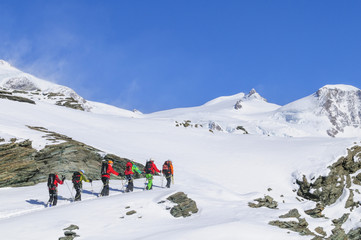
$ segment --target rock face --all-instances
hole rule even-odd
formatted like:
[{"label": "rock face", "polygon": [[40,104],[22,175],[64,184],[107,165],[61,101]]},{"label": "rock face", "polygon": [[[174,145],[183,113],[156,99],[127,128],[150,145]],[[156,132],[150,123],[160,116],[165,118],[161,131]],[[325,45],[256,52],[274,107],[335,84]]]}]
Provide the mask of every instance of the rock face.
[{"label": "rock face", "polygon": [[75,233],[77,232],[74,232],[74,230],[78,230],[80,228],[76,225],[73,224],[68,227],[62,230],[66,231],[64,233],[65,236],[63,237],[61,237],[57,240],[72,240],[77,237],[81,237]]},{"label": "rock face", "polygon": [[175,217],[189,217],[193,212],[193,214],[198,212],[198,209],[195,201],[187,197],[187,195],[183,192],[178,192],[168,197],[167,199],[174,203],[179,204],[170,209],[170,213]]},{"label": "rock face", "polygon": [[361,121],[361,90],[356,88],[337,86],[326,86],[318,90],[315,94],[321,108],[320,114],[326,115],[334,127],[328,130],[328,134],[331,136],[335,136],[338,132],[343,132],[346,126],[351,126],[360,127]]},{"label": "rock face", "polygon": [[266,208],[276,209],[278,205],[278,203],[277,202],[273,200],[273,198],[267,195],[263,198],[260,198],[253,200],[258,202],[257,204],[253,203],[248,203],[249,207],[253,208],[268,207]]},{"label": "rock face", "polygon": [[[102,151],[72,139],[63,135],[51,132],[43,128],[30,127],[30,128],[47,133],[47,137],[56,140],[62,140],[62,143],[47,146],[39,152],[31,147],[32,142],[28,140],[21,142],[8,143],[0,145],[0,187],[5,187],[12,186],[12,187],[33,185],[37,183],[47,181],[49,173],[59,172],[60,175],[65,175],[67,179],[71,179],[72,173],[82,168],[90,179],[100,179],[100,170],[102,160],[113,160],[114,164],[114,169],[118,172],[124,173],[126,163],[129,159],[117,157],[116,155],[108,154],[102,157],[100,153]],[[141,170],[143,165],[138,163],[137,165]],[[141,177],[137,173],[134,177]]]},{"label": "rock face", "polygon": [[[302,181],[298,180],[296,181],[299,186],[298,195],[306,199],[314,201],[319,202],[326,206],[335,203],[337,199],[341,196],[345,187],[350,188],[351,183],[351,179],[350,175],[361,169],[361,150],[361,146],[355,146],[348,150],[348,154],[346,157],[342,157],[335,163],[330,167],[330,173],[326,176],[320,176],[312,183],[308,182],[305,176],[304,176]],[[353,183],[357,183],[357,178],[353,178],[356,179]],[[349,202],[351,208],[352,204]]]}]

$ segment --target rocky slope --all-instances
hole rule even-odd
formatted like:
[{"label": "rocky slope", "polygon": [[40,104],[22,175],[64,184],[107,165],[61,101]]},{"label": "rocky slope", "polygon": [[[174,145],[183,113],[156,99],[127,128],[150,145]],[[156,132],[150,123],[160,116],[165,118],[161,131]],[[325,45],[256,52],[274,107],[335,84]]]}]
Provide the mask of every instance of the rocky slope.
[{"label": "rocky slope", "polygon": [[307,127],[311,126],[315,129],[328,134],[329,136],[334,137],[345,132],[347,128],[356,129],[361,130],[361,90],[352,86],[346,85],[326,85],[318,90],[316,93],[286,105],[277,110],[273,115],[274,120],[282,120],[294,126],[303,126]]},{"label": "rocky slope", "polygon": [[[296,192],[298,200],[308,205],[313,202],[314,207],[304,211],[296,208],[290,209],[287,214],[280,214],[279,219],[268,222],[270,225],[296,232],[302,235],[312,236],[312,240],[356,240],[360,239],[361,233],[361,227],[357,227],[359,221],[357,213],[361,204],[361,146],[356,145],[348,150],[348,154],[338,159],[335,163],[328,167],[329,173],[324,176],[320,176],[308,179],[304,175],[302,180],[299,179],[294,183],[299,186]],[[266,207],[277,211],[277,205],[286,203],[276,203],[271,196],[265,196],[265,199],[255,199],[258,203],[249,203],[249,206],[253,208]],[[336,214],[329,211],[330,206],[340,205],[340,209]],[[310,222],[318,224],[319,226],[311,228]],[[331,231],[326,231],[326,229],[331,229]]]},{"label": "rocky slope", "polygon": [[[119,157],[112,154],[106,154],[97,149],[80,142],[74,140],[66,136],[53,132],[41,127],[35,127],[29,126],[32,130],[43,132],[45,138],[56,143],[52,145],[48,145],[43,149],[39,151],[33,148],[31,140],[19,141],[13,138],[11,143],[4,143],[0,145],[0,187],[6,187],[13,186],[13,187],[33,185],[37,183],[47,181],[48,173],[58,172],[62,175],[65,175],[67,179],[71,179],[72,173],[80,169],[85,170],[87,176],[93,179],[100,179],[100,171],[102,160],[112,160],[114,163],[114,168],[117,172],[124,173],[126,163],[129,159]],[[144,166],[137,162],[137,166],[142,170]],[[137,178],[142,177],[136,172],[135,177]]]}]

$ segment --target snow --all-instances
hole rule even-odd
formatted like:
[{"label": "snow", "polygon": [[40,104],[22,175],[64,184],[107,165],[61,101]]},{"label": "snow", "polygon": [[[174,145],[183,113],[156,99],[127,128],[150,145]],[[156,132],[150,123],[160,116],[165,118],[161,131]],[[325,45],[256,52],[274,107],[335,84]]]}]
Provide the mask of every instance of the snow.
[{"label": "snow", "polygon": [[[42,133],[29,129],[26,125],[44,127],[52,131],[66,135],[104,151],[143,162],[151,156],[159,167],[166,159],[172,159],[175,167],[175,184],[169,190],[157,187],[152,191],[141,191],[145,179],[140,179],[135,182],[136,192],[126,194],[120,191],[122,187],[121,181],[111,180],[111,197],[98,198],[91,194],[89,183],[84,183],[83,201],[79,203],[70,203],[71,195],[66,185],[59,186],[59,206],[52,208],[44,208],[43,204],[49,199],[45,182],[32,187],[0,189],[0,232],[9,239],[53,239],[63,235],[62,229],[73,223],[80,227],[78,239],[119,239],[119,237],[130,239],[154,239],[171,235],[176,239],[196,239],[202,237],[209,239],[222,239],[226,237],[233,239],[309,239],[266,224],[272,220],[276,220],[281,213],[270,209],[253,209],[248,207],[248,203],[269,193],[277,202],[287,201],[279,207],[285,210],[298,204],[293,191],[296,187],[295,180],[305,174],[309,179],[313,176],[326,173],[326,167],[346,153],[346,149],[358,139],[321,137],[289,138],[268,136],[253,134],[249,135],[229,134],[221,132],[210,133],[207,129],[176,128],[173,121],[161,113],[151,114],[136,118],[79,111],[40,102],[35,105],[4,100],[0,100],[0,114],[1,138],[33,139],[33,146],[39,149],[50,143],[41,137]],[[178,219],[173,218],[164,206],[156,203],[177,191],[183,191],[196,201],[200,211],[191,217]],[[125,216],[127,205],[138,212],[133,216]],[[93,191],[100,192],[101,182],[96,180],[93,184]],[[155,180],[155,186],[161,186],[161,180],[158,176]],[[21,231],[14,235],[15,226],[22,226]],[[179,108],[175,117],[182,112]],[[274,190],[268,192],[268,187]]]},{"label": "snow", "polygon": [[336,84],[332,85],[326,85],[320,89],[338,89],[344,91],[357,91],[361,90],[355,87],[350,85],[340,84]]},{"label": "snow", "polygon": [[[0,232],[3,239],[56,239],[63,236],[63,229],[74,223],[81,228],[76,231],[80,239],[157,239],[162,238],[183,239],[312,239],[294,232],[268,225],[268,221],[279,220],[279,216],[294,208],[309,222],[311,231],[321,225],[327,233],[331,233],[331,219],[341,217],[348,192],[324,212],[330,219],[314,219],[303,212],[314,207],[313,201],[297,200],[295,181],[305,175],[308,180],[328,173],[328,166],[347,153],[347,149],[360,141],[359,137],[352,134],[352,129],[345,131],[343,137],[331,138],[319,130],[325,123],[322,117],[318,126],[315,117],[308,112],[313,100],[309,99],[283,107],[258,99],[244,99],[245,94],[241,93],[233,96],[219,98],[199,107],[175,109],[148,114],[135,113],[100,103],[89,102],[94,111],[86,112],[58,106],[46,101],[36,100],[36,105],[0,99],[0,137],[8,142],[15,137],[19,140],[32,139],[33,147],[39,150],[51,142],[42,137],[44,133],[30,129],[26,126],[44,127],[51,131],[63,134],[101,150],[105,153],[111,153],[143,163],[152,156],[159,168],[166,159],[172,159],[175,170],[175,183],[170,189],[162,188],[162,177],[155,177],[155,188],[151,191],[143,191],[144,179],[135,180],[135,192],[125,194],[122,181],[112,178],[110,196],[97,198],[95,194],[100,192],[102,185],[101,181],[94,181],[92,185],[85,183],[81,202],[74,203],[70,200],[75,193],[69,180],[59,187],[59,206],[48,208],[43,207],[48,198],[48,192],[45,182],[30,187],[12,188],[0,188]],[[183,191],[198,204],[199,212],[188,218],[173,218],[166,208],[170,203],[157,204],[178,191]],[[194,123],[208,124],[210,120],[217,122],[224,129],[231,129],[242,124],[251,134],[236,134],[230,130],[210,132],[207,127],[175,127],[175,121],[181,122],[189,119]],[[253,209],[247,204],[267,194],[274,198],[279,205],[277,210],[265,208]],[[348,230],[359,225],[360,214],[354,211],[346,226]],[[287,119],[286,111],[297,111],[299,118]],[[236,110],[233,105],[242,98],[243,108]],[[129,210],[136,210],[137,214],[130,216],[124,215]],[[10,66],[0,64],[0,68],[6,68],[11,70]]]}]

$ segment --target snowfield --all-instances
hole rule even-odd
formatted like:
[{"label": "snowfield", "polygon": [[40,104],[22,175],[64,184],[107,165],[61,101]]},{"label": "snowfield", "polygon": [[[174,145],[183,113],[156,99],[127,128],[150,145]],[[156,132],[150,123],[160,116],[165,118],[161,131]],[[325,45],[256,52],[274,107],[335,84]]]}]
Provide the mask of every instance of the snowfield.
[{"label": "snowfield", "polygon": [[[159,239],[170,235],[175,239],[196,239],[200,238],[217,239],[311,239],[291,232],[268,225],[269,221],[274,220],[294,207],[308,209],[314,206],[309,202],[299,203],[293,190],[298,187],[293,183],[304,174],[309,178],[327,173],[327,166],[346,153],[346,148],[351,146],[360,139],[320,137],[290,138],[250,134],[230,134],[226,132],[211,132],[203,128],[193,128],[175,127],[173,119],[149,115],[139,118],[123,117],[79,111],[44,103],[31,104],[0,100],[0,123],[1,129],[0,136],[8,140],[12,137],[33,140],[33,146],[40,149],[49,143],[41,137],[41,133],[27,128],[26,125],[44,127],[50,130],[66,135],[104,151],[145,163],[146,159],[153,157],[158,167],[167,159],[173,160],[175,171],[175,184],[169,189],[159,188],[161,181],[160,177],[156,177],[154,191],[143,191],[144,178],[135,182],[136,191],[132,193],[123,193],[121,180],[111,181],[111,196],[98,198],[92,193],[90,184],[84,183],[83,201],[79,203],[70,203],[71,195],[66,184],[59,186],[60,199],[57,207],[43,208],[48,199],[48,192],[45,183],[30,187],[0,189],[0,233],[8,239],[56,239],[64,234],[62,229],[72,224],[79,225],[79,239]],[[177,191],[183,191],[196,202],[200,211],[191,217],[176,219],[172,217],[164,204],[156,204]],[[271,196],[279,203],[279,211],[265,208],[255,209],[248,207],[248,203],[267,194]],[[97,181],[93,183],[94,193],[100,193],[101,182]],[[136,211],[136,215],[126,216],[127,206]],[[315,222],[312,218],[304,214],[307,220]],[[69,179],[67,185],[72,188]],[[316,221],[315,225],[323,225]]]},{"label": "snowfield", "polygon": [[[20,140],[31,139],[33,147],[39,150],[52,143],[43,138],[44,133],[30,129],[26,126],[37,126],[65,135],[103,151],[143,163],[152,156],[159,169],[166,159],[173,160],[175,184],[169,189],[161,187],[165,184],[160,176],[155,177],[155,187],[150,191],[143,191],[144,179],[135,180],[135,192],[124,193],[124,182],[112,177],[110,196],[97,198],[96,194],[100,192],[102,185],[101,181],[94,181],[92,185],[83,182],[84,190],[82,196],[83,201],[74,203],[71,199],[75,192],[69,179],[59,187],[59,206],[48,208],[44,206],[48,199],[48,192],[45,182],[30,187],[12,188],[0,188],[0,227],[1,239],[11,240],[54,239],[64,236],[63,229],[74,223],[81,228],[75,232],[81,236],[75,239],[97,240],[138,239],[232,239],[253,240],[311,239],[311,236],[301,236],[297,233],[272,226],[267,223],[294,208],[298,209],[302,217],[306,219],[312,232],[317,226],[322,226],[327,234],[331,233],[331,219],[339,218],[345,211],[344,206],[348,193],[344,193],[340,200],[328,208],[324,213],[329,219],[315,219],[304,213],[305,209],[315,208],[315,202],[297,199],[295,181],[305,175],[307,179],[327,174],[328,166],[347,153],[347,149],[360,142],[360,129],[347,129],[342,137],[331,138],[324,132],[326,119],[321,117],[316,119],[310,113],[310,97],[298,103],[305,111],[295,112],[294,104],[283,107],[266,102],[258,95],[237,94],[229,97],[222,97],[195,108],[174,109],[150,114],[135,113],[104,104],[87,102],[93,111],[81,111],[55,105],[46,101],[36,101],[32,104],[0,99],[0,137],[8,143],[12,137]],[[158,203],[179,190],[184,192],[198,204],[199,212],[187,218],[174,218],[166,208],[173,206],[169,201]],[[278,204],[278,209],[250,208],[247,203],[269,194]],[[345,224],[348,230],[360,226],[361,214],[355,211]],[[211,122],[218,124],[222,130],[208,131]],[[192,126],[184,127],[175,125],[188,119]],[[236,110],[233,105],[240,99],[243,108]],[[238,125],[244,127],[250,134],[236,130]],[[125,213],[134,209],[136,214],[129,216]],[[3,68],[10,68],[2,62]],[[195,127],[197,123],[204,127]]]}]

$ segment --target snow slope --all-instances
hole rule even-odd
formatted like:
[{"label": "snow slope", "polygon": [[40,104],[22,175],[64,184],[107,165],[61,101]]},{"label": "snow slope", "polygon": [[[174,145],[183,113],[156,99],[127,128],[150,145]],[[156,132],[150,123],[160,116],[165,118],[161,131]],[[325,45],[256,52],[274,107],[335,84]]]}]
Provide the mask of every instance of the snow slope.
[{"label": "snow slope", "polygon": [[[172,159],[175,169],[175,184],[169,189],[162,188],[162,178],[156,177],[154,191],[142,191],[144,179],[135,180],[135,193],[123,193],[122,181],[114,179],[110,182],[112,196],[100,198],[93,195],[101,190],[101,181],[95,181],[92,186],[84,182],[83,202],[70,203],[73,192],[69,181],[59,187],[59,206],[45,209],[43,204],[49,199],[45,182],[32,187],[0,189],[0,232],[3,239],[56,239],[63,235],[62,229],[72,224],[79,225],[79,239],[157,239],[162,238],[183,239],[312,239],[309,237],[268,225],[268,221],[275,220],[295,207],[310,224],[310,230],[322,225],[327,234],[331,234],[332,224],[331,219],[341,217],[344,212],[343,208],[347,193],[325,213],[330,219],[313,219],[302,210],[313,208],[315,204],[307,200],[299,202],[294,191],[297,187],[294,180],[301,179],[304,173],[308,179],[328,173],[327,166],[346,154],[346,148],[361,142],[359,137],[330,138],[327,134],[318,130],[326,119],[312,114],[315,98],[306,98],[297,103],[282,107],[267,102],[253,91],[247,95],[242,93],[213,100],[199,107],[169,110],[150,114],[136,114],[98,103],[87,102],[98,111],[80,111],[55,105],[50,101],[36,100],[36,105],[0,99],[0,137],[8,142],[15,137],[20,140],[31,139],[35,148],[40,149],[51,143],[42,137],[43,133],[29,129],[26,125],[44,127],[51,131],[63,134],[106,152],[145,163],[146,159],[154,158],[158,168],[166,159]],[[181,190],[196,202],[200,211],[189,218],[173,218],[166,208],[171,203],[157,204],[168,196]],[[272,196],[279,204],[277,211],[266,208],[252,209],[247,204],[266,194]],[[349,229],[360,226],[360,214],[355,210],[346,224]],[[206,127],[175,127],[175,121],[181,122],[190,119],[192,124],[202,124]],[[293,114],[304,114],[305,122],[292,122]],[[208,127],[211,122],[218,124],[222,130],[210,132]],[[251,134],[236,133],[236,126],[244,126]],[[126,216],[127,208],[138,211],[135,215]],[[46,84],[36,86],[43,91],[47,88]],[[9,72],[11,67],[2,63]],[[237,102],[242,106],[236,109]],[[319,126],[315,122],[320,121]]]},{"label": "snow slope", "polygon": [[[266,224],[292,208],[310,208],[312,203],[301,204],[295,199],[294,180],[302,174],[311,177],[325,172],[326,166],[345,153],[347,147],[358,139],[351,138],[285,138],[261,135],[230,134],[223,132],[211,132],[202,128],[175,128],[173,119],[156,114],[142,118],[133,118],[79,111],[58,106],[41,101],[35,105],[0,99],[0,134],[7,142],[12,136],[21,139],[32,139],[34,147],[40,149],[48,143],[41,137],[41,133],[29,129],[24,125],[39,126],[66,135],[104,151],[143,162],[152,156],[159,167],[166,159],[172,159],[175,167],[175,185],[170,189],[156,188],[151,192],[139,190],[143,185],[144,179],[135,182],[136,192],[125,194],[119,191],[122,183],[111,181],[112,196],[98,199],[90,193],[89,185],[85,184],[86,190],[83,194],[84,201],[80,203],[69,203],[70,193],[66,185],[59,188],[61,199],[58,207],[44,209],[42,204],[48,200],[47,188],[43,183],[32,187],[0,189],[0,232],[8,239],[55,239],[63,234],[62,229],[73,223],[80,227],[78,239],[156,239],[170,235],[175,239],[196,239],[203,237],[210,239],[303,239],[309,239]],[[183,191],[196,201],[200,212],[187,219],[174,219],[165,208],[167,206],[156,203],[177,191]],[[278,211],[267,209],[250,209],[247,204],[256,198],[262,197],[266,192],[281,203]],[[126,205],[137,211],[135,216],[124,216]],[[93,188],[95,192],[99,192],[101,183],[95,182]],[[161,186],[161,180],[156,178],[156,185]],[[274,190],[268,192],[268,187]],[[19,231],[13,232],[20,226]]]}]

